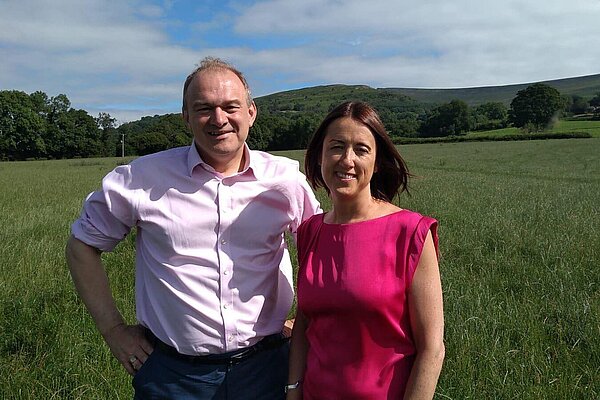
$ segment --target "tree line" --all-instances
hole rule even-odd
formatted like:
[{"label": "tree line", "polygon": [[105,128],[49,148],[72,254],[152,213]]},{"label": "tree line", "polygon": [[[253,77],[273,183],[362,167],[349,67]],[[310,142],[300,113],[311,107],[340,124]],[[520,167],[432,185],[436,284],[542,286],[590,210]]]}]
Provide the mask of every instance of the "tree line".
[{"label": "tree line", "polygon": [[526,132],[536,132],[543,131],[551,127],[561,115],[568,116],[587,114],[593,119],[600,119],[600,93],[591,99],[586,100],[580,96],[564,96],[556,89],[546,84],[536,83],[518,92],[511,102],[509,108],[500,102],[489,102],[470,109],[464,101],[456,100],[436,107],[427,114],[418,129],[419,137],[439,137],[465,134],[465,132],[501,129],[511,126],[523,129]]},{"label": "tree line", "polygon": [[[120,155],[137,156],[190,144],[193,140],[179,113],[144,117],[139,120],[116,126],[116,120],[107,113],[99,113],[97,117],[92,117],[84,110],[74,109],[66,95],[62,94],[51,97],[40,91],[28,94],[19,90],[0,91],[0,160],[56,159],[65,158],[109,157]],[[499,102],[489,102],[470,108],[464,101],[456,100],[436,106],[420,104],[409,98],[402,100],[382,92],[375,98],[361,98],[359,90],[338,95],[371,102],[378,110],[392,137],[437,137],[462,135],[470,131],[491,130],[514,126],[530,132],[544,130],[562,113],[567,115],[589,113],[600,119],[600,93],[589,100],[576,96],[562,96],[556,89],[544,84],[534,84],[518,92],[509,107]],[[330,97],[327,101],[318,100],[311,103],[292,102],[285,104],[274,99],[265,100],[257,99],[259,115],[248,137],[248,143],[251,148],[265,151],[299,149],[306,148],[309,139],[328,110],[338,103]]]},{"label": "tree line", "polygon": [[115,152],[115,119],[106,113],[100,113],[97,118],[92,117],[84,110],[72,108],[69,100],[66,95],[62,94],[52,97],[40,91],[29,94],[21,91],[0,91],[0,160],[20,160],[49,158],[53,159],[64,158],[112,156]]}]

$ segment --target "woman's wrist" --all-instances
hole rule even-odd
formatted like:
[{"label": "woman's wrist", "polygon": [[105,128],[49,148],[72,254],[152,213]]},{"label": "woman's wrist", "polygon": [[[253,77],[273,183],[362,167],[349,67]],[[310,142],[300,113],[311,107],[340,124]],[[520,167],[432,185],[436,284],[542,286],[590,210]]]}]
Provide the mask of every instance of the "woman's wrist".
[{"label": "woman's wrist", "polygon": [[302,379],[300,379],[296,381],[297,382],[287,384],[284,388],[285,392],[286,393],[290,392],[289,391],[298,389],[301,387]]}]

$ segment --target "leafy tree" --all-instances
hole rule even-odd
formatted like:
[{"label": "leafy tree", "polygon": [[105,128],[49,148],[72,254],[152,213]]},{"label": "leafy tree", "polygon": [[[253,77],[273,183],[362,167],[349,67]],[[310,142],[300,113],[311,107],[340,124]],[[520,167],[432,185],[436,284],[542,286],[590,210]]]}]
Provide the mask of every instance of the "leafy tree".
[{"label": "leafy tree", "polygon": [[419,114],[412,112],[403,112],[398,115],[396,119],[384,121],[386,128],[389,132],[390,136],[395,137],[416,137],[421,123],[419,119]]},{"label": "leafy tree", "polygon": [[506,127],[508,123],[508,109],[502,102],[488,102],[478,106],[472,111],[473,125],[473,130],[485,130],[500,129]]},{"label": "leafy tree", "polygon": [[436,108],[435,108],[419,129],[421,136],[426,137],[436,137],[462,134],[470,129],[470,125],[469,110],[467,105],[464,101],[458,100],[453,100]]},{"label": "leafy tree", "polygon": [[59,94],[59,95],[52,97],[49,102],[49,111],[51,123],[54,119],[54,118],[63,113],[65,113],[69,110],[71,105],[70,101],[67,96],[63,94]]},{"label": "leafy tree", "polygon": [[593,108],[594,116],[593,118],[596,120],[600,120],[600,92],[599,92],[591,99],[589,103],[592,108]]},{"label": "leafy tree", "polygon": [[65,142],[62,155],[66,158],[99,156],[103,155],[104,148],[101,137],[102,133],[98,127],[95,119],[83,110],[69,109],[68,111],[59,114],[59,126]]},{"label": "leafy tree", "polygon": [[572,101],[569,110],[570,112],[576,115],[578,114],[582,114],[586,113],[590,105],[588,101],[584,98],[580,96],[576,95],[572,95],[574,96],[571,96]]},{"label": "leafy tree", "polygon": [[46,93],[40,91],[36,91],[29,95],[31,102],[32,107],[34,111],[38,113],[39,115],[45,119],[47,118],[47,115],[50,109],[50,101]]},{"label": "leafy tree", "polygon": [[307,147],[308,142],[321,120],[321,116],[313,113],[303,113],[301,114],[294,114],[291,116],[279,114],[263,115],[259,122],[261,125],[261,130],[269,126],[272,133],[272,138],[267,148],[269,150],[279,150],[302,149]]},{"label": "leafy tree", "polygon": [[45,127],[43,118],[34,111],[32,100],[26,93],[19,91],[0,91],[0,159],[19,160],[45,156],[46,148],[43,138]]},{"label": "leafy tree", "polygon": [[320,119],[314,114],[304,114],[294,119],[286,136],[288,137],[286,149],[307,149],[310,138],[320,122]]},{"label": "leafy tree", "polygon": [[[107,155],[101,139],[101,132],[95,119],[84,110],[78,110],[71,108],[71,103],[67,96],[63,94],[52,97],[47,101],[46,128],[45,138],[48,156],[52,158],[65,158],[99,156]],[[37,92],[33,94],[42,99],[45,97]]]},{"label": "leafy tree", "polygon": [[65,95],[60,95],[51,99],[50,104],[50,111],[47,117],[46,131],[44,136],[46,144],[48,156],[52,158],[67,158],[80,157],[103,156],[108,155],[102,139],[102,132],[98,127],[96,119],[88,114],[85,110],[66,108],[70,103]]},{"label": "leafy tree", "polygon": [[571,108],[573,105],[573,97],[569,95],[565,95],[561,94],[561,99],[563,103],[563,110],[568,113],[569,113]]},{"label": "leafy tree", "polygon": [[163,135],[159,133],[153,132],[142,134],[136,137],[137,155],[144,155],[161,151],[167,149],[169,144],[167,138]]},{"label": "leafy tree", "polygon": [[102,132],[101,138],[102,146],[102,154],[108,156],[113,156],[117,155],[115,152],[115,148],[119,140],[116,129],[116,119],[110,116],[109,113],[100,112],[95,120],[98,127]]},{"label": "leafy tree", "polygon": [[105,130],[114,129],[116,125],[116,119],[111,117],[109,113],[102,112],[101,111],[96,119],[96,122],[99,128],[105,131]]},{"label": "leafy tree", "polygon": [[412,137],[416,136],[420,125],[419,114],[411,111],[403,111],[399,109],[382,109],[379,113],[383,123],[391,137]]},{"label": "leafy tree", "polygon": [[518,92],[515,98],[512,100],[509,113],[509,121],[516,127],[539,131],[548,127],[551,123],[553,118],[558,115],[563,106],[563,102],[559,91],[552,87],[541,83],[536,83]]},{"label": "leafy tree", "polygon": [[[149,153],[151,149],[164,150],[175,147],[188,146],[192,143],[192,137],[191,133],[185,124],[180,113],[157,115],[143,117],[139,120],[120,125],[117,129],[117,138],[125,137],[125,153],[128,155],[140,155]],[[118,141],[118,154],[121,154],[120,139]]]},{"label": "leafy tree", "polygon": [[600,93],[599,91],[589,102],[590,106],[596,107],[600,107]]},{"label": "leafy tree", "polygon": [[74,139],[77,149],[77,156],[84,157],[97,157],[105,155],[105,148],[102,135],[104,133],[99,129],[95,118],[88,114],[85,110],[79,109],[70,109],[68,113],[69,113],[74,122],[75,129],[73,131]]},{"label": "leafy tree", "polygon": [[[290,126],[292,122],[290,118],[283,114],[279,114],[261,113],[259,112],[257,120],[254,124],[260,126],[261,133],[264,137],[269,139],[266,150],[286,150],[287,143],[286,138],[287,134],[290,130]],[[252,131],[249,136],[252,137]]]},{"label": "leafy tree", "polygon": [[246,141],[249,147],[254,150],[259,150],[263,151],[267,150],[271,142],[272,138],[272,133],[267,127],[260,123],[260,121],[256,121],[250,130],[249,134]]},{"label": "leafy tree", "polygon": [[478,106],[474,111],[479,114],[484,116],[490,120],[505,120],[508,116],[508,109],[503,103],[499,102],[488,102]]}]

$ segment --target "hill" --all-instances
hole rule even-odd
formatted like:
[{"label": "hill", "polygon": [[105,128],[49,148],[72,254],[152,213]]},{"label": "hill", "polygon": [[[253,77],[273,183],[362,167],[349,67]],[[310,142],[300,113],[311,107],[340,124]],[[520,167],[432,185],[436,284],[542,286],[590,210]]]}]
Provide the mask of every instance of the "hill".
[{"label": "hill", "polygon": [[[363,85],[349,85],[333,84],[286,91],[255,98],[259,110],[258,118],[249,137],[249,144],[256,149],[273,151],[305,148],[311,135],[327,112],[343,101],[356,100],[368,102],[377,109],[388,131],[395,137],[419,137],[419,130],[432,108],[455,99],[463,100],[471,107],[491,101],[509,104],[519,90],[526,88],[529,84],[489,87],[454,89],[374,88]],[[147,117],[121,125],[118,129],[118,137],[126,136],[125,153],[139,155],[189,143],[190,134],[178,113]],[[600,74],[591,76],[558,80],[545,82],[566,95],[577,95],[588,98],[600,91]],[[491,129],[505,126],[505,122],[479,119],[474,130]]]},{"label": "hill", "polygon": [[[324,108],[329,109],[332,104],[337,104],[345,100],[361,100],[371,102],[377,109],[389,109],[391,105],[398,112],[418,112],[424,109],[428,109],[435,105],[449,102],[455,99],[463,100],[470,106],[475,106],[488,102],[501,102],[508,106],[518,91],[524,89],[531,84],[536,82],[511,85],[467,88],[443,89],[393,88],[372,88],[368,86],[328,85],[281,92],[257,98],[257,105],[266,111],[274,112],[281,111],[310,111],[322,113]],[[600,91],[600,74],[586,76],[545,81],[540,81],[553,87],[560,91],[564,95],[576,95],[586,98],[590,98]]]},{"label": "hill", "polygon": [[286,91],[256,98],[255,100],[260,111],[269,113],[288,112],[307,112],[321,114],[325,113],[336,105],[349,100],[356,100],[368,102],[378,109],[398,113],[409,112],[420,113],[431,106],[397,91],[383,88],[377,89],[362,85],[350,85],[334,84]]}]

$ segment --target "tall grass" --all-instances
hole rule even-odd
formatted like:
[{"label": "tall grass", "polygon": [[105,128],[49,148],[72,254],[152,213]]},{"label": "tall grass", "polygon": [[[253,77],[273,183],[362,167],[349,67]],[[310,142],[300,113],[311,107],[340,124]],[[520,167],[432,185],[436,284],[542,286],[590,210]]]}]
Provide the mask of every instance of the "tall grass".
[{"label": "tall grass", "polygon": [[[572,132],[586,133],[595,138],[600,138],[600,121],[571,121],[562,119],[557,121],[555,125],[550,128],[547,133],[553,134],[574,133]],[[492,138],[506,136],[521,135],[522,131],[518,128],[512,127],[508,128],[485,131],[469,132],[466,137],[471,137]]]},{"label": "tall grass", "polygon": [[438,392],[443,398],[462,399],[588,399],[600,397],[600,279],[598,268],[600,260],[600,208],[598,204],[600,192],[600,141],[584,140],[483,144],[474,143],[425,148],[414,146],[403,150],[416,173],[424,177],[415,183],[414,197],[403,203],[439,218],[446,319],[447,357]]},{"label": "tall grass", "polygon": [[[600,244],[600,140],[594,139],[544,141],[410,145],[399,147],[416,177],[412,182],[412,197],[402,196],[399,205],[433,216],[440,221],[441,268],[445,300],[447,356],[437,392],[439,399],[591,399],[600,398]],[[130,379],[108,351],[72,286],[63,255],[70,224],[77,216],[84,196],[98,186],[103,175],[118,164],[118,159],[0,163],[0,355],[0,399],[131,399]],[[103,255],[118,304],[128,321],[134,321],[133,279],[134,251],[132,238],[128,238],[114,253]],[[330,206],[322,190],[317,193],[327,210]],[[302,152],[284,152],[286,156],[302,159]]]}]

